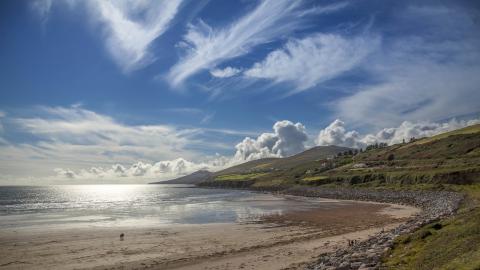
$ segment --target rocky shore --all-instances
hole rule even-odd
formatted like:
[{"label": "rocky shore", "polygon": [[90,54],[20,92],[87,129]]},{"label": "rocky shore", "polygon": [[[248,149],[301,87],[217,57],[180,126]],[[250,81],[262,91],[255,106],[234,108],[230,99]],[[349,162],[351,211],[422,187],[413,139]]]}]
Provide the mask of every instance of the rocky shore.
[{"label": "rocky shore", "polygon": [[366,189],[336,188],[327,188],[306,186],[266,188],[252,188],[250,184],[246,184],[241,186],[223,185],[206,182],[201,187],[246,189],[263,192],[298,196],[327,198],[331,199],[365,201],[406,205],[412,206],[422,209],[421,213],[394,229],[382,232],[373,236],[366,241],[356,243],[346,249],[340,249],[332,253],[321,254],[316,262],[308,266],[306,269],[323,270],[368,270],[381,269],[381,257],[392,248],[394,239],[400,235],[412,232],[427,224],[429,224],[454,214],[465,196],[457,192],[435,191],[380,190]]},{"label": "rocky shore", "polygon": [[410,233],[424,225],[431,223],[454,214],[463,199],[464,195],[453,192],[409,191],[372,190],[362,189],[347,189],[340,188],[332,189],[305,187],[295,187],[277,192],[284,194],[312,197],[317,197],[348,200],[373,201],[378,202],[401,204],[414,206],[422,209],[422,212],[403,224],[394,229],[376,234],[368,240],[354,244],[346,249],[341,249],[331,253],[322,254],[316,262],[310,265],[305,269],[326,270],[347,270],[351,269],[360,270],[366,270],[381,269],[380,260],[382,255],[390,250],[396,237],[402,234]]}]

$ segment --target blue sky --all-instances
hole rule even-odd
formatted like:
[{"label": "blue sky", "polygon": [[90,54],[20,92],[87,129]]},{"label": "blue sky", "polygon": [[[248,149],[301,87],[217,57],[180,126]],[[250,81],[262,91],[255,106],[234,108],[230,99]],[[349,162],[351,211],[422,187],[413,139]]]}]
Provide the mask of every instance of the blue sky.
[{"label": "blue sky", "polygon": [[0,3],[0,149],[0,171],[2,183],[99,182],[144,182],[150,179],[165,179],[201,168],[217,169],[255,158],[290,155],[315,145],[336,144],[359,148],[377,140],[392,143],[409,136],[425,136],[475,123],[479,120],[480,88],[480,5],[474,1],[290,1],[283,0],[204,1],[78,1],[72,0],[7,1]]}]

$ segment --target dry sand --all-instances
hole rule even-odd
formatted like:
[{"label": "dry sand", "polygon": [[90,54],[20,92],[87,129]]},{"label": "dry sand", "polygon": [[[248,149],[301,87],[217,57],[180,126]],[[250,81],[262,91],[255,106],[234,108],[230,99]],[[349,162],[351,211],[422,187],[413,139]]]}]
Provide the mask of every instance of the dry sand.
[{"label": "dry sand", "polygon": [[[306,262],[314,260],[319,254],[337,249],[347,245],[347,239],[363,240],[383,229],[392,228],[420,210],[405,206],[371,203],[345,202],[336,207],[286,213],[285,215],[260,217],[258,222],[239,224],[172,225],[164,226],[131,228],[133,227],[113,228],[94,227],[90,228],[36,229],[0,229],[0,269],[230,269],[296,269]],[[122,232],[126,235],[122,242],[119,237]]]}]

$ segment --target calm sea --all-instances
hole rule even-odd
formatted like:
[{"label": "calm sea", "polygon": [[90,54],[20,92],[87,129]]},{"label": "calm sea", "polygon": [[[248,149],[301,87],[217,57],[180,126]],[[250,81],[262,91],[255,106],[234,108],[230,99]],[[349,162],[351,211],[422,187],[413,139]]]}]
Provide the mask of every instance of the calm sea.
[{"label": "calm sea", "polygon": [[0,187],[0,228],[40,227],[53,225],[58,226],[136,226],[158,224],[190,224],[240,222],[265,214],[278,213],[290,210],[308,209],[319,205],[319,201],[280,197],[246,191],[215,189],[203,189],[180,185],[66,185],[62,186]]}]

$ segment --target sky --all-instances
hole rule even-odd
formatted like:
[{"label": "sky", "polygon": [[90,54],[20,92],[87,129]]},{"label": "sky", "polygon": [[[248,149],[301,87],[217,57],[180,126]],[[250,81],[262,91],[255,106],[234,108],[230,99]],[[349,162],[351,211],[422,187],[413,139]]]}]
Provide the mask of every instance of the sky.
[{"label": "sky", "polygon": [[397,143],[409,138],[429,136],[480,122],[480,5],[478,1],[373,1],[243,0],[233,1],[211,0],[104,1],[96,0],[49,0],[25,1],[5,0],[0,2],[0,185],[14,185],[108,183],[144,183],[172,178],[201,169],[218,170],[250,160],[266,157],[285,157],[318,145],[338,145],[360,148],[375,142]]}]

